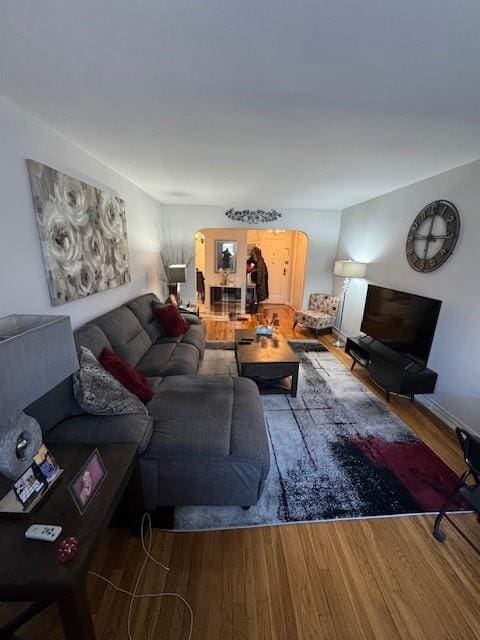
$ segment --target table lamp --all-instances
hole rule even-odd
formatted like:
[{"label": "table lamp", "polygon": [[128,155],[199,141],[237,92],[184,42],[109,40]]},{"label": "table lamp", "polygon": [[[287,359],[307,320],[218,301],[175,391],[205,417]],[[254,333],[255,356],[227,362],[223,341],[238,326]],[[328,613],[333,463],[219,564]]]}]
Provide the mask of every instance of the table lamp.
[{"label": "table lamp", "polygon": [[23,411],[26,407],[46,393],[73,373],[78,369],[78,361],[69,316],[11,315],[0,319],[0,473],[15,480],[31,465],[33,457],[38,451],[42,443],[42,433],[38,422]]},{"label": "table lamp", "polygon": [[334,275],[344,278],[341,304],[340,309],[340,315],[337,338],[332,344],[337,347],[342,347],[343,345],[340,339],[344,307],[345,305],[346,295],[350,282],[351,278],[365,278],[366,272],[367,264],[350,260],[340,260],[335,262],[334,271]]},{"label": "table lamp", "polygon": [[180,284],[187,282],[187,264],[174,264],[168,266],[168,274],[169,282],[175,285],[175,291],[170,291],[175,297],[179,305],[181,303],[180,290]]}]

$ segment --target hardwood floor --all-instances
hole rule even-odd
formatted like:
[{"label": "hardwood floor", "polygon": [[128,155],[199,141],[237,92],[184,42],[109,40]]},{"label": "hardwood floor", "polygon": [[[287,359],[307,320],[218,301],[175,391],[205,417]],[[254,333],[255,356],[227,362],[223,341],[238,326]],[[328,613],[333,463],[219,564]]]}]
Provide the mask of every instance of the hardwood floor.
[{"label": "hardwood floor", "polygon": [[[166,590],[179,592],[188,599],[195,613],[193,640],[427,640],[480,638],[480,560],[454,529],[446,522],[447,540],[442,546],[431,537],[433,516],[415,516],[184,534],[154,532],[153,554],[171,565],[169,575],[149,563],[141,589],[145,592]],[[184,640],[188,638],[189,619],[187,611],[179,601],[165,598],[136,603],[134,619],[134,636],[143,640]],[[124,531],[110,529],[94,558],[92,568],[127,589],[132,588],[142,559],[141,544]],[[454,434],[439,420],[418,404],[392,396],[391,408],[456,471],[463,470],[463,465]],[[98,638],[126,638],[128,599],[91,577],[89,587]],[[24,629],[23,637],[39,640],[55,640],[63,637],[53,606]],[[207,321],[208,340],[232,340],[234,327],[245,328],[250,324]],[[475,516],[457,515],[454,520],[480,544],[480,529]],[[289,308],[279,308],[283,334],[291,336],[292,312]],[[323,336],[320,341],[348,366],[350,360],[342,351],[331,346],[332,336]],[[361,369],[354,373],[377,394],[383,396]],[[298,327],[294,337],[313,337]]]}]

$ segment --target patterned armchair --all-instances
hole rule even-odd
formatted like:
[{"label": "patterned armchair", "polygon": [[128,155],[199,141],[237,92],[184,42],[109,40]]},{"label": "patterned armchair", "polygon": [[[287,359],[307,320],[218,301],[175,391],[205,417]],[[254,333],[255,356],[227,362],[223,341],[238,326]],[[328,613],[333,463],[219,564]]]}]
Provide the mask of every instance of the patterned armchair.
[{"label": "patterned armchair", "polygon": [[296,311],[294,320],[293,331],[298,323],[304,327],[315,329],[318,335],[318,330],[332,327],[338,307],[339,301],[339,297],[325,294],[315,293],[310,295],[309,299],[308,310]]}]

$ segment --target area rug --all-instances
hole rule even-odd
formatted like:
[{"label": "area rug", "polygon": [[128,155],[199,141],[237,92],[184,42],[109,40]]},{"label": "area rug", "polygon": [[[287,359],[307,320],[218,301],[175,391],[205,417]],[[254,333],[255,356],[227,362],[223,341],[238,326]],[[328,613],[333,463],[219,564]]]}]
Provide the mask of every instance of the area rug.
[{"label": "area rug", "polygon": [[239,314],[235,312],[224,313],[216,312],[210,313],[203,311],[201,313],[201,320],[212,320],[218,322],[246,322],[250,320],[250,317],[245,315]]},{"label": "area rug", "polygon": [[328,352],[327,348],[325,347],[315,339],[289,339],[288,343],[292,350],[298,353],[307,352]]},{"label": "area rug", "polygon": [[[315,351],[320,352],[327,352],[328,350],[320,343],[315,339],[291,339],[287,342],[293,350],[298,353]],[[235,344],[234,341],[224,340],[210,340],[206,342],[206,350],[217,349],[222,349],[231,350],[235,348]]]},{"label": "area rug", "polygon": [[234,350],[235,346],[234,341],[222,340],[210,340],[206,342],[206,350]]},{"label": "area rug", "polygon": [[[454,472],[334,356],[327,352],[302,351],[298,394],[296,398],[285,395],[263,395],[262,399],[271,452],[271,466],[263,494],[258,504],[245,511],[238,507],[180,507],[175,510],[175,529],[181,531],[220,529],[343,519],[395,516],[437,512],[457,480]],[[235,375],[234,354],[231,350],[207,351],[202,373],[221,373]],[[452,511],[464,510],[464,505],[459,501],[452,506]]]}]

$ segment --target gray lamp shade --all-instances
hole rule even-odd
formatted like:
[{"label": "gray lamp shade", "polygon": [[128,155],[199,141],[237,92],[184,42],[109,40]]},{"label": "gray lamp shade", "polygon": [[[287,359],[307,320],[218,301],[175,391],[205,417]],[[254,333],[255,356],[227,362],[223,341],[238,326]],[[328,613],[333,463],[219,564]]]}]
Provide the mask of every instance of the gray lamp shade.
[{"label": "gray lamp shade", "polygon": [[79,366],[69,316],[11,315],[0,319],[0,414],[2,422],[16,415],[77,370]]},{"label": "gray lamp shade", "polygon": [[183,264],[175,264],[168,267],[168,273],[169,281],[173,283],[186,283],[186,277],[187,265]]},{"label": "gray lamp shade", "polygon": [[340,260],[335,262],[334,271],[334,275],[346,278],[365,278],[366,272],[367,264],[350,260]]}]

